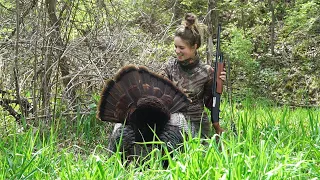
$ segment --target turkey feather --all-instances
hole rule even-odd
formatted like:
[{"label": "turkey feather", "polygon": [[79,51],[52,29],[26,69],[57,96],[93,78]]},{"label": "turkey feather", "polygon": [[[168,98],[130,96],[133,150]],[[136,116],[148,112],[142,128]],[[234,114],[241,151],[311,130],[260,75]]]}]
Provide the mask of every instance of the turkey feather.
[{"label": "turkey feather", "polygon": [[[101,94],[101,97],[98,108],[97,117],[103,121],[107,121],[115,123],[122,123],[123,125],[114,130],[110,139],[111,143],[110,147],[114,147],[115,143],[119,143],[121,128],[123,132],[123,141],[121,145],[128,154],[134,154],[132,148],[136,148],[138,145],[134,142],[153,141],[156,137],[159,139],[173,145],[174,147],[183,140],[181,133],[181,129],[187,129],[185,119],[177,121],[171,119],[171,115],[187,107],[190,101],[185,93],[178,88],[169,80],[157,74],[150,71],[145,67],[141,66],[128,65],[119,70],[113,79],[106,82],[106,85]],[[179,124],[174,124],[175,121]]]}]

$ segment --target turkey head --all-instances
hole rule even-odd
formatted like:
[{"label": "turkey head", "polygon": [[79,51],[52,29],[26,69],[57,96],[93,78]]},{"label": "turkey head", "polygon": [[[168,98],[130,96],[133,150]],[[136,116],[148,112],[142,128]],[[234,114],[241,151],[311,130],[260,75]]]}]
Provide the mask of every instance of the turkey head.
[{"label": "turkey head", "polygon": [[165,130],[165,128],[170,119],[171,114],[176,112],[187,106],[190,102],[186,95],[180,90],[169,80],[148,70],[146,67],[140,66],[129,65],[124,67],[118,72],[113,80],[109,80],[106,85],[101,94],[100,104],[99,102],[97,117],[103,121],[107,121],[117,123],[121,123],[131,127],[134,133],[134,142],[152,141],[155,135],[159,137]]}]

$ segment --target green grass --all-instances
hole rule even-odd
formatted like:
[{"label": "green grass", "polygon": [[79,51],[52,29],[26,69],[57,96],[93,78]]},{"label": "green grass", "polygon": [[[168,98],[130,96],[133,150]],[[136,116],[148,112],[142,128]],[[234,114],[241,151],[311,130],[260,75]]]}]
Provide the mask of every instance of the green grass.
[{"label": "green grass", "polygon": [[[320,109],[292,109],[285,107],[274,107],[263,104],[253,104],[249,103],[237,108],[235,106],[233,116],[236,123],[239,135],[235,137],[229,129],[230,110],[226,104],[222,108],[222,126],[227,130],[220,139],[220,143],[216,144],[215,138],[203,140],[196,138],[184,142],[183,152],[175,151],[161,155],[161,150],[153,149],[143,163],[138,164],[123,162],[121,153],[116,153],[110,156],[106,148],[108,124],[95,120],[94,115],[88,116],[79,116],[76,121],[70,122],[66,119],[61,119],[48,127],[34,128],[21,132],[8,131],[6,135],[1,135],[0,148],[0,179],[111,179],[115,178],[122,179],[287,179],[317,179],[320,175]],[[166,169],[161,166],[162,159],[168,159],[170,165]]]}]

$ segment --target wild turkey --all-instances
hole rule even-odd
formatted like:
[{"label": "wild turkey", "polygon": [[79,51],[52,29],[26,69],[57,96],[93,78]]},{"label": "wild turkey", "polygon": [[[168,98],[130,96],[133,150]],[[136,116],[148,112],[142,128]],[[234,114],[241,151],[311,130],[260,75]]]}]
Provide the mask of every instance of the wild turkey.
[{"label": "wild turkey", "polygon": [[160,141],[164,142],[168,146],[170,150],[177,147],[177,145],[183,142],[182,132],[188,130],[187,122],[181,115],[176,112],[186,107],[190,102],[186,95],[180,90],[170,81],[150,71],[146,67],[130,65],[122,68],[117,74],[113,80],[109,80],[106,85],[101,94],[97,117],[103,121],[107,121],[117,123],[110,137],[108,148],[115,153],[118,144],[121,140],[120,150],[125,152],[126,156],[139,155],[146,155],[145,147],[150,150],[154,145],[137,143],[137,142]]}]

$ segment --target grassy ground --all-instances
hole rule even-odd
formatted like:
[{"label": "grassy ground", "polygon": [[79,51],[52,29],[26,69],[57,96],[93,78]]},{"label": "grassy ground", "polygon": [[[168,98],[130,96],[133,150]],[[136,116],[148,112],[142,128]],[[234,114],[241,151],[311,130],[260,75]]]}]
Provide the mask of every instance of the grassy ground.
[{"label": "grassy ground", "polygon": [[[2,131],[0,145],[0,179],[128,179],[287,179],[317,179],[320,175],[320,109],[294,109],[273,107],[262,104],[248,104],[234,109],[233,116],[238,129],[239,135],[235,136],[228,130],[222,135],[220,143],[216,144],[215,137],[201,141],[197,138],[191,139],[184,143],[184,154],[178,151],[170,152],[170,157],[168,152],[163,157],[158,149],[151,152],[145,163],[137,166],[122,162],[120,152],[109,157],[106,149],[108,124],[95,121],[94,115],[83,117],[79,116],[78,121],[70,122],[63,118],[49,127],[33,128],[22,131]],[[222,125],[225,129],[229,129],[230,109],[224,104]],[[169,159],[169,167],[164,169],[161,164],[162,159]]]}]

